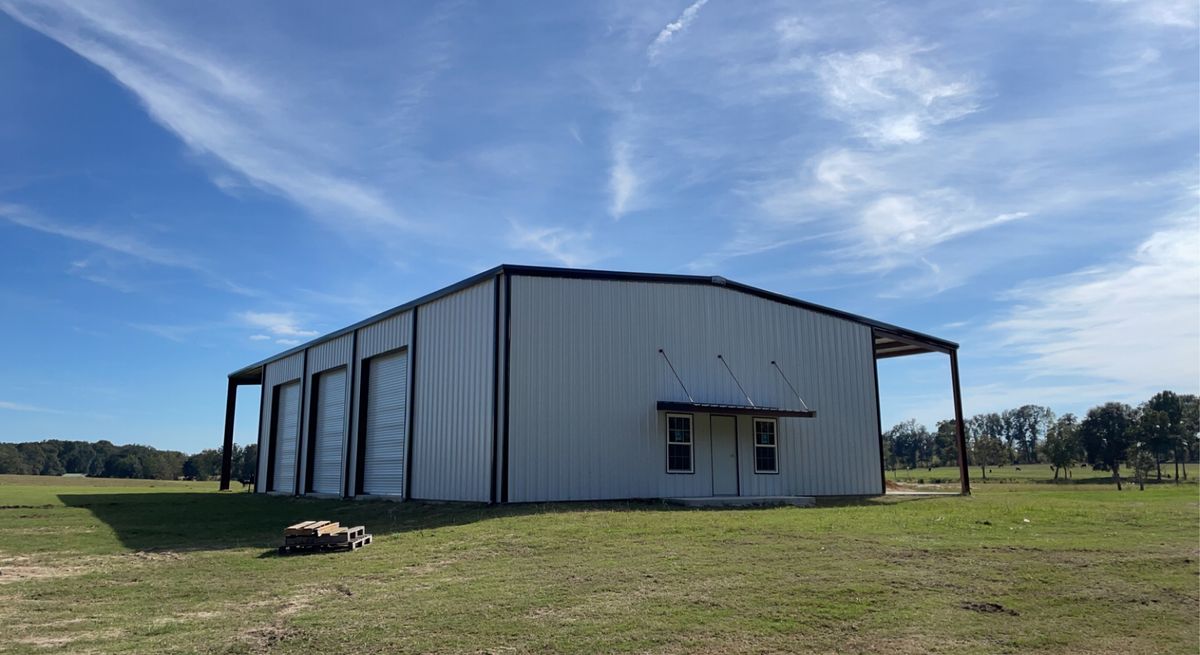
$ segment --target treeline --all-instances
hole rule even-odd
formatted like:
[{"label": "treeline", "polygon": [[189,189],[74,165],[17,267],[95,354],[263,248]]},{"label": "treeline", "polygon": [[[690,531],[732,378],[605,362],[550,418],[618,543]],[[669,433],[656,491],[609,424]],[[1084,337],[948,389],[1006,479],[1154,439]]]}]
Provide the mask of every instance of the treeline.
[{"label": "treeline", "polygon": [[[58,440],[46,440],[41,442],[0,443],[0,474],[49,475],[79,474],[91,477],[171,480],[179,479],[202,480],[217,479],[220,474],[222,449],[208,449],[192,455],[177,451],[162,450],[142,445],[117,445],[105,440],[94,442]],[[232,479],[252,480],[257,467],[257,445],[239,446],[234,444]]]},{"label": "treeline", "polygon": [[[1120,465],[1127,464],[1140,485],[1152,474],[1161,482],[1163,462],[1169,462],[1175,465],[1175,479],[1187,479],[1186,463],[1196,461],[1200,451],[1200,399],[1195,395],[1163,391],[1135,407],[1124,403],[1110,402],[1094,407],[1081,419],[1070,413],[1058,416],[1048,407],[1028,405],[1000,412],[975,415],[965,422],[969,464],[980,468],[980,475],[986,480],[988,467],[1042,463],[1053,467],[1055,479],[1075,465],[1085,463],[1099,470],[1111,471],[1114,482],[1121,488]],[[886,466],[894,470],[899,467],[914,469],[956,465],[958,454],[954,420],[939,421],[932,432],[912,419],[894,426],[884,434]]]}]

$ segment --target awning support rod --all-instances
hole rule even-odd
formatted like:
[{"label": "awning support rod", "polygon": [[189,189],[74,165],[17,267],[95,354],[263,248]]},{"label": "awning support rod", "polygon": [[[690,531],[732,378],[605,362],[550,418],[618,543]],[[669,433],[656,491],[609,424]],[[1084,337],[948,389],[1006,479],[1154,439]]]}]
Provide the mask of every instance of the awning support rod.
[{"label": "awning support rod", "polygon": [[791,382],[778,365],[776,361],[773,360],[769,363],[774,366],[784,380],[787,385],[800,402],[804,409],[808,410],[810,409]]},{"label": "awning support rod", "polygon": [[738,380],[721,354],[717,354],[717,358],[722,362],[737,386],[746,398],[748,404],[752,407],[756,407],[756,406],[746,392]]},{"label": "awning support rod", "polygon": [[688,398],[689,402],[695,403],[693,398],[682,381],[665,352],[661,347],[658,351],[667,363],[671,371],[676,378],[681,387]]}]

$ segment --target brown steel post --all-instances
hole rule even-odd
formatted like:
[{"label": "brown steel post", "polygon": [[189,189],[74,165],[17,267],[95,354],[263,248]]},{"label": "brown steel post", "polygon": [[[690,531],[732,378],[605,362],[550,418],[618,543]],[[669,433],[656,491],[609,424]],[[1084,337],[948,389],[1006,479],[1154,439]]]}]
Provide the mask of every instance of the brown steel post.
[{"label": "brown steel post", "polygon": [[949,354],[950,360],[954,403],[956,436],[958,451],[958,464],[960,473],[961,491],[962,495],[970,495],[970,487],[964,423],[962,407],[961,393],[957,355],[957,350],[951,350]]},{"label": "brown steel post", "polygon": [[222,453],[221,476],[219,490],[226,490],[230,489],[230,481],[232,465],[233,437],[237,390],[237,384],[233,378],[229,378],[228,382],[224,433]]}]

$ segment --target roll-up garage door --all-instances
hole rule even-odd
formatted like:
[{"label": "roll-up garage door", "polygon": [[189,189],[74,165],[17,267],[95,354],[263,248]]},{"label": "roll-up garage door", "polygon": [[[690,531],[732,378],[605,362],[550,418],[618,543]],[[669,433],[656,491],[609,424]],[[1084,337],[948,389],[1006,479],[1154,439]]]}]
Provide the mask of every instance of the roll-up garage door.
[{"label": "roll-up garage door", "polygon": [[274,436],[276,440],[275,449],[274,478],[273,491],[291,493],[295,491],[295,473],[298,437],[300,391],[298,382],[293,382],[279,387],[277,396],[276,421]]},{"label": "roll-up garage door", "polygon": [[314,493],[341,495],[341,482],[343,439],[345,427],[345,416],[346,376],[345,369],[323,372],[318,376],[318,391],[315,445],[313,455],[313,479],[311,487]]},{"label": "roll-up garage door", "polygon": [[378,357],[369,360],[366,408],[366,435],[363,490],[365,494],[391,495],[402,495],[404,490],[407,394],[407,351]]}]

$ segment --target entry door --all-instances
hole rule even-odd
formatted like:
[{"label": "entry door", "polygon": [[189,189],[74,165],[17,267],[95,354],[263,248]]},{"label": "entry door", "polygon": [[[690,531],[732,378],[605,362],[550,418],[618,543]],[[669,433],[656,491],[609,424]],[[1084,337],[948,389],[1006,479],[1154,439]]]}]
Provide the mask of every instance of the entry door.
[{"label": "entry door", "polygon": [[363,492],[367,494],[390,495],[402,495],[404,491],[407,387],[407,352],[400,352],[395,354],[377,357],[369,360],[366,399],[366,442],[365,446]]},{"label": "entry door", "polygon": [[274,481],[272,491],[293,493],[295,489],[295,472],[298,440],[299,408],[300,392],[299,381],[280,386],[277,394],[276,423],[274,431],[275,444]]},{"label": "entry door", "polygon": [[738,495],[738,481],[736,419],[731,416],[711,416],[711,433],[712,474],[713,495]]},{"label": "entry door", "polygon": [[314,493],[341,495],[342,457],[345,427],[345,415],[346,373],[344,369],[324,372],[318,376],[318,393],[315,446],[313,456],[313,479],[311,487]]}]

